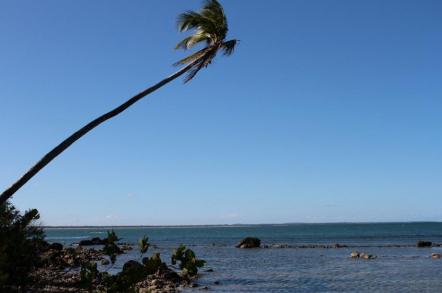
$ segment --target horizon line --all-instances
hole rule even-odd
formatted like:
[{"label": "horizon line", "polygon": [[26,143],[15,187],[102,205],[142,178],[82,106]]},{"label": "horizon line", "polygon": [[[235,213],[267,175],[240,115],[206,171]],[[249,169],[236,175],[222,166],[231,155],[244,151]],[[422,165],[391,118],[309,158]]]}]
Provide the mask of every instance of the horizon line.
[{"label": "horizon line", "polygon": [[245,224],[241,223],[229,224],[203,224],[161,225],[42,225],[41,228],[167,228],[169,227],[174,228],[197,227],[232,227],[255,226],[272,226],[295,225],[322,225],[345,224],[398,224],[431,223],[442,223],[442,221],[378,221],[356,222],[348,221],[350,222],[341,221],[339,222],[299,222],[277,223],[259,223]]}]

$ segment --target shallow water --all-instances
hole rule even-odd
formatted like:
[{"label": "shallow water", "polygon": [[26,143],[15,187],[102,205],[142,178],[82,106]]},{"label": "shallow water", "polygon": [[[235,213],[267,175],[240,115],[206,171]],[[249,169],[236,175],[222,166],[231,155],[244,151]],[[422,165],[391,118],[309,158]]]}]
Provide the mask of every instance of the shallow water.
[{"label": "shallow water", "polygon": [[[390,223],[386,224],[310,224],[190,227],[154,227],[114,228],[121,241],[135,244],[141,236],[148,235],[151,243],[158,245],[158,249],[149,249],[149,256],[153,251],[160,252],[163,260],[170,263],[170,252],[181,243],[193,249],[199,258],[205,259],[207,263],[198,282],[202,286],[208,285],[212,292],[442,292],[442,259],[434,260],[430,258],[432,252],[442,253],[442,247],[425,248],[405,247],[398,248],[384,247],[391,244],[408,245],[415,245],[418,240],[424,240],[442,243],[442,223]],[[70,244],[92,237],[105,237],[107,228],[46,228],[47,240]],[[237,249],[233,246],[245,236],[259,237],[263,244],[286,243],[291,245],[314,244],[332,245],[336,243],[355,246],[350,248],[331,249],[313,248]],[[133,251],[119,257],[113,271],[120,270],[123,263],[129,259],[140,258],[135,248]],[[362,260],[349,258],[350,253],[355,250],[377,255],[376,260]],[[211,267],[215,272],[204,272]],[[219,281],[220,285],[215,285],[214,281]]]}]

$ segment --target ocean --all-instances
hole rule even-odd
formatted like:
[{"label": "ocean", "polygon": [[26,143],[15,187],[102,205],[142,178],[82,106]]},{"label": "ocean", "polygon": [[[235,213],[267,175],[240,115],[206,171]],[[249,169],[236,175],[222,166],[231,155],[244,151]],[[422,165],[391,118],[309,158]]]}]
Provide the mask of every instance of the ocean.
[{"label": "ocean", "polygon": [[[197,226],[177,227],[113,227],[121,241],[135,245],[140,237],[147,235],[151,243],[157,245],[155,249],[149,248],[148,255],[158,251],[166,263],[170,264],[170,256],[173,249],[183,244],[195,251],[197,257],[207,261],[197,282],[201,287],[184,291],[194,291],[208,285],[210,292],[402,292],[442,292],[442,259],[431,259],[431,253],[442,253],[442,247],[416,248],[416,242],[422,240],[442,244],[442,223],[373,223],[361,224],[344,223],[340,224],[292,224],[270,225]],[[70,245],[92,237],[105,237],[110,227],[92,228],[45,228],[48,241]],[[243,238],[249,236],[260,238],[262,245],[287,244],[289,248],[238,249],[234,246]],[[140,258],[137,248],[117,258],[117,262],[110,271],[118,272],[127,260]],[[376,255],[376,260],[353,259],[349,257],[352,251],[364,252]],[[333,246],[337,244],[349,246],[342,248],[299,248],[300,246],[321,245]],[[205,271],[213,268],[213,272]]]}]

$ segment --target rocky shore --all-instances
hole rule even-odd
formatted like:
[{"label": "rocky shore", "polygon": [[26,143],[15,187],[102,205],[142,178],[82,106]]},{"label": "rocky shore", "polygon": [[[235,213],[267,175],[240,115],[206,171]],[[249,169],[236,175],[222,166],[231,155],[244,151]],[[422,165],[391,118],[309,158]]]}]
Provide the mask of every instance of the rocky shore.
[{"label": "rocky shore", "polygon": [[34,281],[32,286],[26,289],[27,292],[89,292],[86,290],[81,288],[80,284],[81,282],[80,271],[79,269],[82,263],[92,261],[99,261],[105,258],[100,251],[93,249],[85,249],[80,246],[75,247],[63,247],[63,245],[58,243],[54,243],[47,246],[49,247],[40,254],[41,262],[37,269],[30,275]]},{"label": "rocky shore", "polygon": [[428,247],[426,248],[437,247],[442,247],[442,244],[438,244],[429,242],[431,244],[424,246],[409,244],[393,244],[371,245],[358,245],[338,244],[340,243],[332,244],[308,244],[294,245],[285,243],[281,243],[267,244],[263,245],[262,248],[267,248],[274,249],[281,248],[304,249],[328,249],[351,248],[409,248],[414,247],[423,248]]},{"label": "rocky shore", "polygon": [[[415,245],[411,244],[395,244],[373,245],[356,245],[338,244],[340,243],[332,244],[309,244],[295,245],[284,243],[265,244],[261,246],[261,239],[254,237],[246,237],[238,243],[235,247],[244,249],[253,248],[278,249],[330,249],[353,248],[411,248],[409,247],[423,248],[442,247],[442,244],[433,243],[429,241],[418,241]],[[368,260],[377,258],[377,256],[364,252],[354,251],[350,255],[351,258],[358,259],[363,259]],[[430,257],[433,259],[440,259],[442,256],[440,253],[432,253]]]},{"label": "rocky shore", "polygon": [[[100,278],[95,279],[88,288],[84,288],[84,281],[82,278],[82,264],[89,263],[109,262],[103,251],[95,248],[85,248],[90,242],[83,243],[75,247],[63,247],[63,245],[58,243],[48,244],[46,248],[41,254],[41,262],[37,269],[32,272],[31,276],[35,281],[30,287],[24,288],[17,288],[16,292],[55,292],[59,293],[70,292],[119,292],[117,291],[108,291],[103,282],[100,282]],[[176,272],[159,259],[159,255],[155,255],[156,259],[159,263],[155,271],[149,274],[142,280],[135,283],[133,287],[135,292],[146,293],[157,293],[162,292],[169,293],[176,292],[182,288],[194,286],[195,277],[185,276]],[[141,272],[145,273],[145,266],[137,261],[132,260],[123,265],[123,270],[120,274],[125,278],[130,279]],[[123,244],[121,252],[132,249],[132,246],[128,244]],[[145,257],[143,260],[147,265],[151,259]],[[94,240],[92,245],[97,245],[98,241]]]},{"label": "rocky shore", "polygon": [[254,237],[249,236],[241,240],[235,247],[244,249],[251,248],[261,248],[280,249],[284,248],[301,249],[328,249],[351,248],[399,248],[414,247],[421,248],[442,247],[442,244],[433,243],[429,241],[419,241],[415,244],[393,244],[371,245],[357,245],[341,244],[337,243],[333,244],[295,244],[279,243],[267,244],[261,245],[261,239]]},{"label": "rocky shore", "polygon": [[[108,291],[105,282],[96,277],[86,289],[82,274],[82,266],[87,263],[110,265],[108,256],[100,246],[105,246],[106,239],[95,238],[81,241],[79,245],[66,247],[59,243],[47,244],[41,253],[41,263],[31,276],[35,281],[25,292],[112,292],[119,291]],[[198,286],[194,283],[195,278],[180,274],[160,260],[159,255],[155,254],[150,258],[144,257],[142,263],[132,260],[125,262],[121,275],[130,278],[146,271],[146,267],[153,268],[142,280],[135,281],[132,288],[137,292],[144,293],[150,292],[155,293],[164,292],[169,293],[176,292],[183,288]],[[391,244],[366,246],[337,244],[309,244],[295,245],[283,243],[265,244],[261,246],[261,240],[255,237],[246,237],[235,246],[239,248],[283,249],[287,248],[296,249],[338,249],[345,248],[382,247],[387,248],[410,247],[424,248],[441,247],[441,244],[432,243],[428,241],[420,241],[414,245],[401,245]],[[354,251],[348,256],[355,259],[373,260],[378,257],[365,252]],[[116,252],[120,254],[133,249],[133,245],[126,243],[118,243]],[[442,258],[440,253],[432,253],[429,257],[436,259]]]}]

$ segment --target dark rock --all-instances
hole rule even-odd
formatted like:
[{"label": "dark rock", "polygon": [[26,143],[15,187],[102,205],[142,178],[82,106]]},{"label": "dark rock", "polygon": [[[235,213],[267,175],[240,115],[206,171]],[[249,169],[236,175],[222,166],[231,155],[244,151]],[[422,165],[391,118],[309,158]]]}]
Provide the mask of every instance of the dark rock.
[{"label": "dark rock", "polygon": [[214,284],[216,285],[220,285],[220,281],[215,281]]},{"label": "dark rock", "polygon": [[346,248],[349,246],[341,244],[338,243],[334,245],[334,248]]},{"label": "dark rock", "polygon": [[63,245],[60,243],[55,242],[51,244],[50,244],[48,248],[48,249],[60,251],[61,250],[63,250]]},{"label": "dark rock", "polygon": [[94,245],[91,240],[81,240],[78,245],[81,246],[89,246]]},{"label": "dark rock", "polygon": [[212,269],[209,269],[205,270],[205,272],[214,272],[214,270]]},{"label": "dark rock", "polygon": [[127,280],[132,283],[136,283],[141,281],[146,278],[146,272],[147,274],[145,267],[140,263],[134,260],[130,260],[124,264],[122,270],[119,275],[122,278]]},{"label": "dark rock", "polygon": [[177,283],[181,281],[182,279],[182,278],[177,272],[170,270],[169,271],[163,274],[162,277],[167,280]]},{"label": "dark rock", "polygon": [[106,243],[106,239],[100,239],[99,237],[95,237],[91,239],[92,242],[97,245],[104,244]]},{"label": "dark rock", "polygon": [[130,260],[124,264],[123,266],[122,273],[124,274],[139,271],[144,269],[144,266],[140,263],[134,260]]},{"label": "dark rock", "polygon": [[82,240],[79,242],[79,246],[87,246],[98,245],[102,245],[106,244],[106,239],[101,239],[98,237],[94,237],[94,238],[86,240]]},{"label": "dark rock", "polygon": [[259,248],[261,243],[260,239],[253,237],[245,237],[241,242],[236,245],[237,248]]},{"label": "dark rock", "polygon": [[416,246],[419,248],[423,248],[430,247],[432,246],[432,242],[428,241],[418,241]]}]

